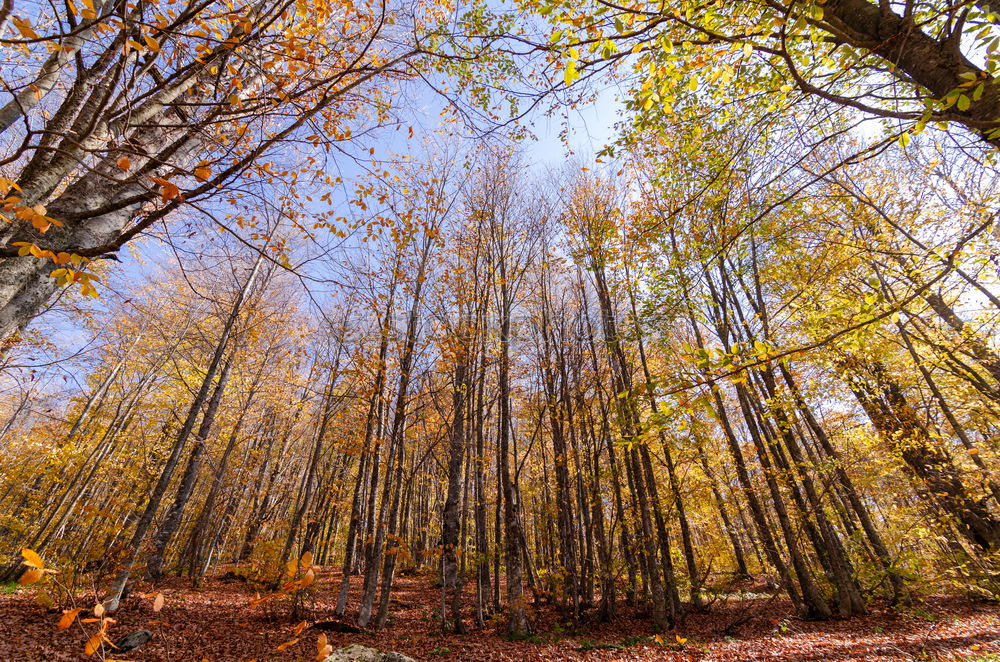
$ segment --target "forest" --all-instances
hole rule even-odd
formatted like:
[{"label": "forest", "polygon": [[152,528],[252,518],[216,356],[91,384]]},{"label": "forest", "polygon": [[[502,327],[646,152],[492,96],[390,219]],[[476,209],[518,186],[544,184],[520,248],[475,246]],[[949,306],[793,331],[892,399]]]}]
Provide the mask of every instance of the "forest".
[{"label": "forest", "polygon": [[4,0],[0,10],[0,660],[412,662],[416,660],[1000,660],[1000,4],[984,0]]}]

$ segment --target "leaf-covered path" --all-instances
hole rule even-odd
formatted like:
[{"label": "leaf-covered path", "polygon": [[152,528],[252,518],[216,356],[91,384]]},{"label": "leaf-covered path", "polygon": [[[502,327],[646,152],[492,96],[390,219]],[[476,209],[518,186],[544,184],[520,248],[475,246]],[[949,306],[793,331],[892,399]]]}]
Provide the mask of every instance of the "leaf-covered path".
[{"label": "leaf-covered path", "polygon": [[[462,635],[441,635],[437,619],[440,595],[427,577],[400,577],[390,626],[382,632],[356,634],[326,633],[334,648],[354,643],[405,653],[425,662],[436,660],[676,660],[788,662],[802,660],[857,661],[906,660],[1000,660],[1000,605],[939,597],[899,611],[877,606],[868,617],[820,622],[798,621],[785,601],[750,601],[716,602],[707,613],[689,615],[684,626],[657,639],[648,619],[629,612],[611,624],[584,623],[576,632],[560,626],[554,608],[544,605],[534,611],[539,632],[528,640],[510,641],[493,625]],[[318,632],[310,628],[295,636],[298,620],[289,619],[289,605],[279,602],[250,608],[256,592],[241,582],[215,579],[196,592],[183,580],[170,580],[155,587],[143,586],[124,603],[110,634],[114,638],[143,627],[154,632],[153,641],[139,651],[107,658],[142,662],[187,660],[217,662],[268,660],[306,661],[314,659]],[[31,588],[0,596],[0,660],[34,662],[87,659],[82,652],[87,636],[76,626],[62,632],[56,628],[60,613],[40,607]],[[306,619],[309,624],[330,619],[338,575],[323,572],[317,584],[317,596]],[[155,590],[162,590],[167,600],[159,615],[152,611]],[[752,618],[725,635],[722,631],[751,613]],[[279,646],[297,638],[298,642],[279,651]]]}]

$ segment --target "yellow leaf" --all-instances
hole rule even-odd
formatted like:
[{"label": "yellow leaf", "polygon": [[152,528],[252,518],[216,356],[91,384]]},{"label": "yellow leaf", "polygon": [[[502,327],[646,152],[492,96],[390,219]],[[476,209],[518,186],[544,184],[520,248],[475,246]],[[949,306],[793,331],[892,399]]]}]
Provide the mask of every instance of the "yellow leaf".
[{"label": "yellow leaf", "polygon": [[212,171],[209,167],[205,166],[200,166],[194,170],[194,175],[198,180],[203,182],[209,179],[212,175]]},{"label": "yellow leaf", "polygon": [[33,568],[44,569],[45,565],[41,558],[37,553],[30,549],[26,548],[21,550],[21,554],[24,559],[23,564]]},{"label": "yellow leaf", "polygon": [[675,635],[676,640],[679,644],[683,644],[682,645],[688,641],[688,639],[680,636],[681,635]]},{"label": "yellow leaf", "polygon": [[315,582],[315,575],[314,571],[310,568],[304,575],[302,579],[300,584],[301,588],[305,588],[311,585]]},{"label": "yellow leaf", "polygon": [[150,51],[155,52],[160,52],[160,46],[157,40],[152,37],[148,35],[144,35],[143,37],[146,44]]},{"label": "yellow leaf", "polygon": [[300,561],[300,565],[303,570],[311,568],[313,561],[313,555],[311,551],[309,551],[302,555]]}]

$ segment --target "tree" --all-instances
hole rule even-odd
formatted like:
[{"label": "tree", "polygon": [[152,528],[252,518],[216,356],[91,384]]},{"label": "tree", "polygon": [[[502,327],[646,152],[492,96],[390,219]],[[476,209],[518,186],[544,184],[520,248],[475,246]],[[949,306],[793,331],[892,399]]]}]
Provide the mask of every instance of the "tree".
[{"label": "tree", "polygon": [[[2,41],[6,51],[20,53],[19,77],[8,79],[11,97],[0,111],[0,130],[7,141],[0,190],[5,197],[5,229],[0,257],[0,339],[24,327],[62,285],[79,284],[86,295],[96,293],[90,260],[108,257],[159,222],[187,209],[211,213],[219,202],[245,197],[242,181],[249,176],[266,184],[256,202],[293,201],[299,176],[327,178],[321,154],[351,139],[352,130],[360,133],[369,109],[377,124],[388,119],[380,112],[391,81],[408,79],[421,65],[425,39],[436,30],[440,15],[436,7],[322,3],[310,8],[290,0],[233,5],[211,1],[161,9],[155,2],[98,2],[80,12],[46,7],[36,16],[9,16],[20,36]],[[306,159],[290,159],[289,147],[304,143],[314,150]],[[405,43],[388,33],[390,23],[409,26]],[[240,225],[255,227],[253,218],[236,218]]]},{"label": "tree", "polygon": [[991,145],[1000,145],[1000,89],[996,84],[998,12],[995,3],[966,0],[959,2],[894,2],[858,0],[716,3],[680,2],[623,6],[598,0],[590,5],[532,0],[524,4],[547,16],[554,26],[550,42],[563,60],[564,83],[570,84],[583,75],[592,76],[617,63],[634,59],[629,108],[637,113],[641,126],[656,126],[675,113],[694,116],[712,107],[726,122],[753,107],[790,114],[794,103],[801,95],[869,117],[884,118],[904,143],[931,123],[957,124]]}]

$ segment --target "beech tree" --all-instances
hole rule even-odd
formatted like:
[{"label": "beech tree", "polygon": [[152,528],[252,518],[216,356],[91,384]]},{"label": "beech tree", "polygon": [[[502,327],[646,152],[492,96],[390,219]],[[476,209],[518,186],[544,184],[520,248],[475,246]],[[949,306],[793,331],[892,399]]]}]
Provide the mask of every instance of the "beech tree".
[{"label": "beech tree", "polygon": [[[0,192],[5,196],[3,247],[0,256],[0,338],[22,329],[61,286],[78,283],[86,295],[97,292],[88,261],[113,256],[124,245],[178,211],[212,212],[223,201],[234,203],[248,194],[243,183],[249,176],[267,183],[267,191],[254,204],[294,199],[297,182],[328,178],[324,155],[350,141],[352,134],[389,121],[387,107],[397,85],[418,72],[426,41],[438,30],[443,10],[435,5],[336,2],[313,4],[285,0],[259,3],[199,2],[168,6],[155,2],[87,2],[82,7],[38,5],[25,16],[7,7],[3,17],[19,34],[1,42],[18,63],[5,78],[9,97],[0,111],[0,126],[5,142]],[[254,227],[253,218],[235,219],[227,223]],[[297,159],[289,152],[302,149]]]}]

